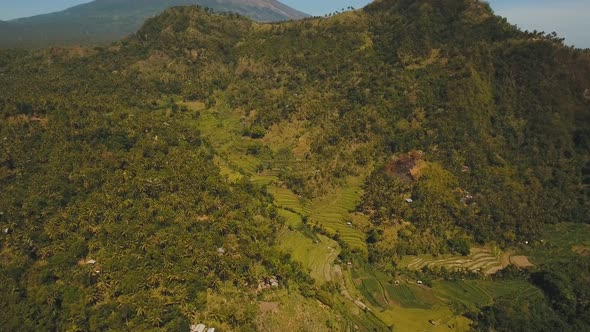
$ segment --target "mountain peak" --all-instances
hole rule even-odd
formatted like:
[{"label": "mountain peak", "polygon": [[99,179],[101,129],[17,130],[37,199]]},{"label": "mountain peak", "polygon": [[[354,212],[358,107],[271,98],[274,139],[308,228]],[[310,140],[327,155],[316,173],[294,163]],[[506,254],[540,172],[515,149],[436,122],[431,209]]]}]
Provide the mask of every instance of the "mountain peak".
[{"label": "mountain peak", "polygon": [[168,8],[176,6],[189,6],[194,5],[209,8],[217,12],[233,12],[260,22],[280,21],[303,18],[309,16],[275,0],[96,0],[91,2],[72,7],[60,12],[53,13],[18,19],[0,24],[0,47],[28,47],[75,44],[92,44],[115,41],[131,34],[138,30],[145,20],[158,14]]}]

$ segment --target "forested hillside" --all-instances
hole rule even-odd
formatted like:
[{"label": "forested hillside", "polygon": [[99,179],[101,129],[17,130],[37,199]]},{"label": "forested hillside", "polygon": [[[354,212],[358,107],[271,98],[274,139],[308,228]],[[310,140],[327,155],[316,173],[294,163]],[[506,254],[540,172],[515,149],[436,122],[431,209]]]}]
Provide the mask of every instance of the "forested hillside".
[{"label": "forested hillside", "polygon": [[105,47],[51,48],[37,51],[7,50],[0,52],[0,227],[1,330],[188,330],[191,324],[203,323],[221,331],[322,330],[470,330],[526,331],[583,330],[590,326],[588,252],[590,190],[590,52],[564,46],[557,36],[521,31],[498,16],[483,2],[471,0],[380,0],[362,9],[325,18],[265,24],[234,15],[220,15],[195,7],[176,7],[148,20],[135,35]]}]

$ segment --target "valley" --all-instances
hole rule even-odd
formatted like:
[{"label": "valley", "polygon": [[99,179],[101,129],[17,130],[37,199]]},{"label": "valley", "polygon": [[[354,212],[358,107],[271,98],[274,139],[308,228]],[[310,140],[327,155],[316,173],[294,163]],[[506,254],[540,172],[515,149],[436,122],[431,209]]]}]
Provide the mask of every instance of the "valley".
[{"label": "valley", "polygon": [[[491,276],[509,265],[513,251],[503,252],[497,247],[489,248],[472,248],[468,256],[433,257],[428,255],[406,256],[397,264],[402,270],[394,275],[388,275],[375,269],[365,262],[368,253],[363,230],[367,226],[368,218],[355,212],[361,198],[363,176],[352,177],[326,195],[312,200],[305,199],[289,190],[277,175],[285,167],[303,167],[296,159],[279,161],[249,154],[248,146],[261,140],[242,136],[246,125],[239,113],[222,106],[204,110],[199,103],[186,103],[189,112],[199,113],[198,120],[194,123],[213,144],[223,158],[218,159],[217,164],[228,182],[248,181],[256,185],[264,187],[273,198],[273,204],[284,221],[284,225],[277,238],[279,248],[287,253],[307,271],[318,286],[331,282],[331,294],[324,294],[323,303],[336,310],[346,318],[336,318],[327,325],[337,330],[345,331],[398,329],[404,331],[471,331],[470,321],[455,311],[453,307],[473,308],[493,303],[495,298],[505,296],[516,296],[522,299],[542,298],[542,291],[523,280],[491,280]],[[474,272],[470,279],[453,277],[449,280],[434,280],[428,286],[416,283],[426,265],[430,269],[442,269]],[[269,294],[263,298],[277,304],[275,315],[289,315],[282,310],[293,306],[295,300]],[[274,140],[264,140],[271,143],[262,147],[273,152],[284,147],[296,150],[296,146],[285,146],[285,142],[279,141],[280,147],[274,146]],[[340,256],[342,243],[353,254],[345,261]],[[321,330],[322,322],[316,320],[310,328]],[[290,131],[291,123],[286,123],[280,132]],[[581,239],[570,243],[584,243]],[[582,234],[590,235],[587,229]],[[281,324],[274,328],[285,328]]]}]

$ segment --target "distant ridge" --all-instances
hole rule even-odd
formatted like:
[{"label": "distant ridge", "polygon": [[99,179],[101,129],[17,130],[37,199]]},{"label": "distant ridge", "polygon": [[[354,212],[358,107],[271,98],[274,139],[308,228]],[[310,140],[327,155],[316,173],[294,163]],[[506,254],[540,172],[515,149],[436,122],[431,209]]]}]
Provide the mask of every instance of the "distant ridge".
[{"label": "distant ridge", "polygon": [[0,21],[0,48],[27,47],[41,47],[54,45],[89,44],[104,43],[119,39],[136,31],[146,19],[158,14],[167,8],[175,6],[197,5],[210,8],[218,12],[234,12],[260,22],[279,21],[304,18],[309,15],[298,11],[276,0],[96,0],[91,2],[72,7],[62,11],[7,21]]}]

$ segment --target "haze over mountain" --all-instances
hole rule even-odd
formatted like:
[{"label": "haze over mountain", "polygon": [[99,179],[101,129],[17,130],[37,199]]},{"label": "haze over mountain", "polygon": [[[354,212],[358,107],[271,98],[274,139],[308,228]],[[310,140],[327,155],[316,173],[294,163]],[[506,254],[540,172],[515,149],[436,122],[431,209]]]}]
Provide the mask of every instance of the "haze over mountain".
[{"label": "haze over mountain", "polygon": [[146,19],[159,13],[165,9],[173,6],[194,5],[210,8],[218,12],[234,12],[262,22],[277,21],[307,17],[307,15],[281,3],[275,0],[96,0],[89,3],[78,5],[59,12],[6,21],[0,21],[0,47],[32,47],[50,45],[82,44],[86,45],[111,41],[119,39],[136,31]]}]

